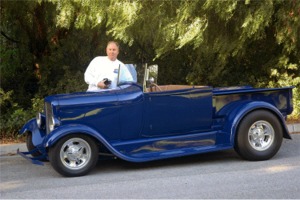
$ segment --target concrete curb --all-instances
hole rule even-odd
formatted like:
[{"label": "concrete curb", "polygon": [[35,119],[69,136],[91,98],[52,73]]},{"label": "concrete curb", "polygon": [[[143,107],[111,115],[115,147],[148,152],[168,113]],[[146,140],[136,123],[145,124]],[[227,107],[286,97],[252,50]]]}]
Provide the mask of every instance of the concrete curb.
[{"label": "concrete curb", "polygon": [[0,157],[3,156],[10,156],[17,155],[17,149],[19,149],[21,151],[27,151],[27,148],[25,143],[16,143],[12,144],[0,144]]},{"label": "concrete curb", "polygon": [[300,133],[300,123],[295,123],[297,124],[288,124],[287,126],[290,133]]},{"label": "concrete curb", "polygon": [[[21,151],[27,151],[27,148],[25,143],[15,143],[13,144],[0,144],[0,156],[11,156],[16,155],[17,149],[19,149]],[[295,123],[297,124],[289,124],[287,125],[288,129],[291,134],[294,133],[300,133],[300,123]]]}]

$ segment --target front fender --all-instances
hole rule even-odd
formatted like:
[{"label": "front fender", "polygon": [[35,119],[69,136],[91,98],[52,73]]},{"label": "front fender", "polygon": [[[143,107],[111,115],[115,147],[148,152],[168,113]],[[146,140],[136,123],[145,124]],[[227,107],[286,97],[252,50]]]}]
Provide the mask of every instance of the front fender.
[{"label": "front fender", "polygon": [[267,110],[274,114],[278,119],[283,129],[283,134],[284,138],[291,139],[292,139],[290,135],[287,127],[285,123],[285,120],[279,110],[274,106],[273,105],[266,102],[258,101],[254,101],[256,102],[249,102],[245,103],[245,102],[240,104],[233,109],[227,117],[227,122],[225,126],[224,127],[224,132],[229,133],[230,135],[230,141],[231,145],[234,145],[235,138],[238,127],[243,118],[249,113],[255,110],[257,110],[262,109]]},{"label": "front fender", "polygon": [[28,131],[29,131],[33,132],[31,131],[34,130],[37,126],[35,118],[33,118],[30,120],[25,124],[23,126],[20,130],[19,133],[19,135],[23,135],[24,134]]},{"label": "front fender", "polygon": [[80,133],[88,135],[94,138],[100,143],[104,145],[111,153],[120,158],[128,161],[132,161],[136,162],[136,159],[130,157],[125,155],[114,148],[100,133],[90,127],[84,125],[76,124],[69,124],[67,125],[59,126],[48,135],[47,136],[44,141],[44,146],[45,148],[49,148],[53,146],[60,139],[66,136],[71,134]]},{"label": "front fender", "polygon": [[100,142],[105,142],[106,140],[102,137],[100,133],[93,129],[87,126],[78,124],[70,124],[66,125],[60,126],[55,129],[49,134],[47,136],[44,141],[44,146],[47,148],[52,146],[60,139],[68,135],[76,133],[80,133],[84,134],[89,135],[96,139]]},{"label": "front fender", "polygon": [[19,135],[23,135],[28,132],[31,132],[32,134],[32,144],[37,147],[38,146],[40,146],[43,142],[43,140],[45,136],[46,135],[45,130],[39,129],[35,118],[34,118],[30,120],[21,128],[20,132],[19,130]]}]

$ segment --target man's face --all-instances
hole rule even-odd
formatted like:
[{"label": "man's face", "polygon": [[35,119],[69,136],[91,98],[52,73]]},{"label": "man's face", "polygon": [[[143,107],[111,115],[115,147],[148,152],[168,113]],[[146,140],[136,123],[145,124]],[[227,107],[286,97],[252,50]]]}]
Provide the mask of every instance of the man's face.
[{"label": "man's face", "polygon": [[117,45],[115,43],[112,43],[108,44],[108,45],[106,49],[106,52],[108,57],[111,61],[115,61],[116,60],[119,53],[119,49]]}]

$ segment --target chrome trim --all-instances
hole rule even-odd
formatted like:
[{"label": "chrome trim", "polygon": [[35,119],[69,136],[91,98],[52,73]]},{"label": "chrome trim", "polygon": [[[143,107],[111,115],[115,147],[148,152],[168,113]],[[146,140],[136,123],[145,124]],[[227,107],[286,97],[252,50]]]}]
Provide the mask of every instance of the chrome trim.
[{"label": "chrome trim", "polygon": [[62,145],[62,146],[60,150],[60,159],[64,167],[65,167],[70,170],[79,170],[85,167],[91,160],[92,155],[92,151],[90,146],[88,142],[80,138],[72,138],[68,140]]},{"label": "chrome trim", "polygon": [[275,132],[272,126],[269,122],[262,120],[253,123],[248,132],[248,140],[252,148],[258,151],[263,151],[269,149],[270,147],[274,142],[275,136]]},{"label": "chrome trim", "polygon": [[36,122],[39,129],[41,129],[42,125],[42,120],[41,113],[37,113],[36,118]]},{"label": "chrome trim", "polygon": [[46,102],[45,105],[45,109],[46,125],[46,133],[49,134],[51,132],[50,127],[52,126],[53,122],[52,117],[53,119],[53,112],[51,104],[48,102]]}]

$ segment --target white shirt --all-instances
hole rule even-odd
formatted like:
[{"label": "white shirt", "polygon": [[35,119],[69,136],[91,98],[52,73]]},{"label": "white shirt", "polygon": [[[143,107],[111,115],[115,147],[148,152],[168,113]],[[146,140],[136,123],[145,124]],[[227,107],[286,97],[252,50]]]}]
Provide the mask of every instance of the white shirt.
[{"label": "white shirt", "polygon": [[133,79],[130,73],[123,63],[120,61],[116,59],[115,61],[111,61],[107,56],[98,56],[93,59],[90,63],[85,72],[84,77],[86,83],[89,84],[87,92],[88,91],[94,91],[92,92],[105,90],[107,89],[102,89],[98,87],[97,88],[97,84],[105,78],[107,78],[112,81],[111,85],[110,85],[109,89],[112,89],[117,88],[117,82],[119,66],[120,66],[121,72],[120,76],[120,80],[125,81],[133,81]]}]

